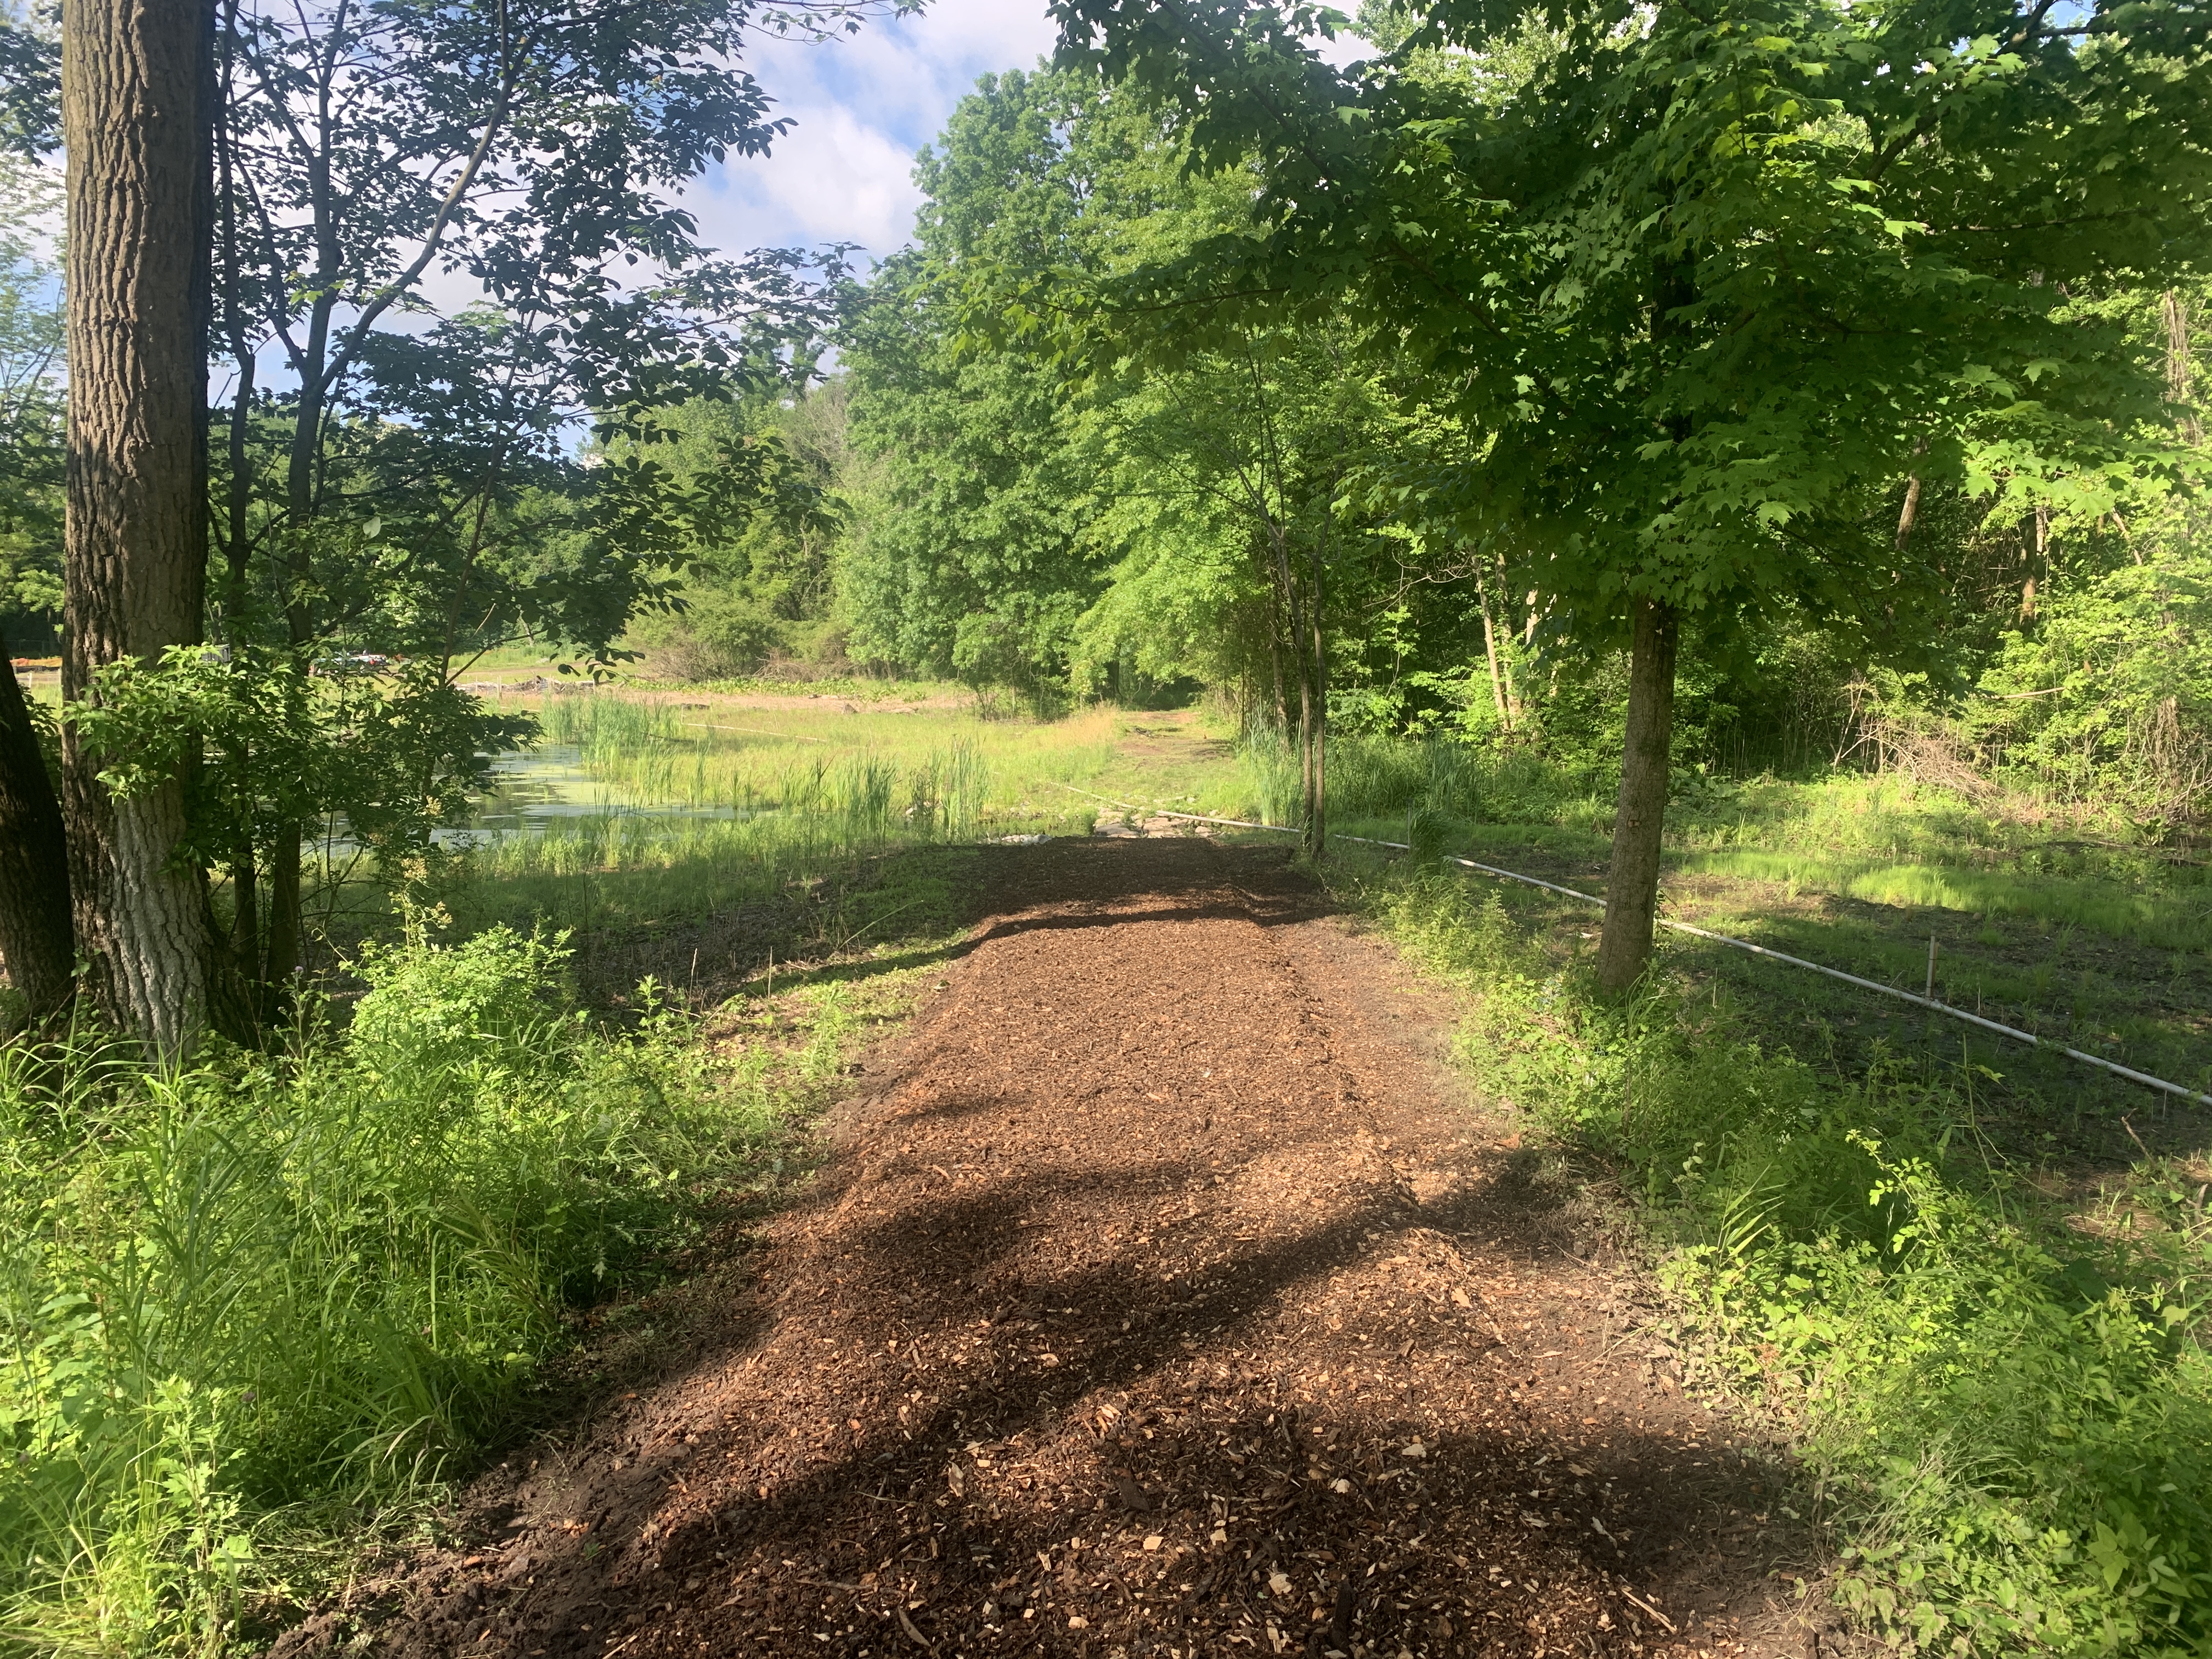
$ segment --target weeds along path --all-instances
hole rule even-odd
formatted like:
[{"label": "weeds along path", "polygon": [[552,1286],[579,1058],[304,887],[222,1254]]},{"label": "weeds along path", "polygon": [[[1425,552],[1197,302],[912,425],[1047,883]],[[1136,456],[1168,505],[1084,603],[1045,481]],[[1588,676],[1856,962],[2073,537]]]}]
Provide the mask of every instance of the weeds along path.
[{"label": "weeds along path", "polygon": [[474,1544],[429,1557],[288,1638],[285,1648],[343,1647],[373,1626],[377,1653],[580,1656],[773,1655],[1507,1655],[1808,1651],[1779,1604],[1764,1479],[1722,1422],[1676,1393],[1638,1331],[1634,1279],[1571,1254],[1577,1237],[1498,1126],[1460,1103],[1435,1056],[1435,1027],[1385,952],[1328,919],[1274,852],[1179,839],[1052,844],[993,855],[1000,907],[906,1036],[873,1059],[819,1176],[767,1230],[752,1291],[726,1308],[708,1351],[480,1485],[467,1516]]}]

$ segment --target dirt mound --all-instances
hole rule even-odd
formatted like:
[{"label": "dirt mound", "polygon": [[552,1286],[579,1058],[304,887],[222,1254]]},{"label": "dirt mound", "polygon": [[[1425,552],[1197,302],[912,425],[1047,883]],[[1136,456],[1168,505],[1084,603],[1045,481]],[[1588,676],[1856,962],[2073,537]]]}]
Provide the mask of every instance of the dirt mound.
[{"label": "dirt mound", "polygon": [[1716,1419],[1681,1397],[1639,1328],[1633,1279],[1583,1259],[1502,1126],[1470,1110],[1434,1059],[1434,1023],[1380,949],[1346,934],[1284,870],[1282,854],[1179,840],[1056,844],[994,854],[1004,905],[842,1127],[842,1143],[804,1201],[772,1223],[750,1292],[733,1297],[712,1349],[586,1425],[572,1445],[514,1460],[473,1494],[474,1547],[424,1557],[286,1639],[288,1651],[349,1644],[371,1629],[383,1654],[653,1655],[1386,1655],[1806,1651],[1807,1638],[1772,1612],[1765,1479]]}]

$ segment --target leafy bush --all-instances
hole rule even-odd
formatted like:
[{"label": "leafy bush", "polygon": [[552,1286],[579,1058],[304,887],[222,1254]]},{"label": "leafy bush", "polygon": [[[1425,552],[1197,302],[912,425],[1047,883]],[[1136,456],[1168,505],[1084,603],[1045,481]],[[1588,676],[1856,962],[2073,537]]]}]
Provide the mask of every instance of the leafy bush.
[{"label": "leafy bush", "polygon": [[419,1493],[508,1430],[538,1364],[563,1341],[562,1306],[597,1296],[694,1216],[693,1184],[758,1146],[793,1095],[829,1078],[848,1023],[832,993],[796,1073],[761,1054],[719,1075],[683,1018],[651,1012],[635,1037],[616,1039],[559,1006],[562,941],[496,929],[454,945],[412,935],[357,964],[370,986],[349,1031],[317,1036],[282,1062],[237,1055],[179,1075],[152,1071],[88,1040],[58,1055],[0,1046],[0,1314],[10,1341],[0,1361],[0,1553],[8,1587],[0,1620],[12,1639],[59,1650],[212,1650],[234,1629],[249,1590],[270,1582],[270,1534],[319,1507],[358,1514]]},{"label": "leafy bush", "polygon": [[1722,1376],[1793,1415],[1843,1544],[1842,1599],[1909,1650],[2179,1656],[2212,1653],[2212,1364],[2205,1348],[2212,1241],[2199,1199],[2160,1167],[2139,1171],[2127,1224],[2094,1232],[2054,1224],[1978,1137],[1972,1073],[1930,1081],[1888,1063],[1842,1079],[1731,1032],[1726,1014],[1661,981],[1625,1006],[1595,999],[1577,968],[1553,964],[1516,929],[1500,897],[1449,874],[1413,872],[1367,881],[1364,899],[1417,960],[1476,994],[1460,1051],[1481,1080],[1564,1143],[1607,1160],[1640,1195],[1666,1251],[1663,1268]]},{"label": "leafy bush", "polygon": [[2057,591],[2033,629],[2012,631],[1964,715],[1963,728],[1999,773],[2079,802],[2116,794],[2141,813],[2162,820],[2198,817],[2212,800],[2212,586],[2198,559],[2170,556],[2127,566]]}]

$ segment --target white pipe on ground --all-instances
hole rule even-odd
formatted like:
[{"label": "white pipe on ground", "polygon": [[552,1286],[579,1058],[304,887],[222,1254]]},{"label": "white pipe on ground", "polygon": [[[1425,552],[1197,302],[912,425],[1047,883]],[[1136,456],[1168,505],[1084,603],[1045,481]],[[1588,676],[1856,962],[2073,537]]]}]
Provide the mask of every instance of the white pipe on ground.
[{"label": "white pipe on ground", "polygon": [[[2094,1066],[2135,1083],[2211,1107],[2212,1096],[1952,1006],[1937,1000],[1686,923],[1658,918],[1658,926],[1716,942],[1887,995],[2033,1046],[2052,1048],[2074,1060]],[[1454,855],[1446,855],[1449,862],[1498,878],[1515,881],[1602,908],[1604,899],[1553,883]],[[1284,833],[1299,833],[1293,828],[1152,809],[1153,815]],[[1407,844],[1338,833],[1331,837],[1395,850],[1412,851]],[[1094,794],[1093,798],[1132,811],[1148,810]]]}]

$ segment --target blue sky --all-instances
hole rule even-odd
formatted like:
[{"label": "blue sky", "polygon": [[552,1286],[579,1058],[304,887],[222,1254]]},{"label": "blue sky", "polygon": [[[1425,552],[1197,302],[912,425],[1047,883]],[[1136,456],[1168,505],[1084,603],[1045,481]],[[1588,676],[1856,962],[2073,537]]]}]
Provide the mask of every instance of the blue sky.
[{"label": "blue sky", "polygon": [[910,178],[915,152],[939,132],[957,101],[984,72],[1029,67],[1051,50],[1054,37],[1042,0],[938,0],[921,16],[866,26],[860,34],[823,46],[772,41],[756,51],[750,65],[795,128],[765,159],[734,160],[713,171],[686,194],[708,242],[726,250],[850,241],[878,258],[907,243],[920,198]]}]

